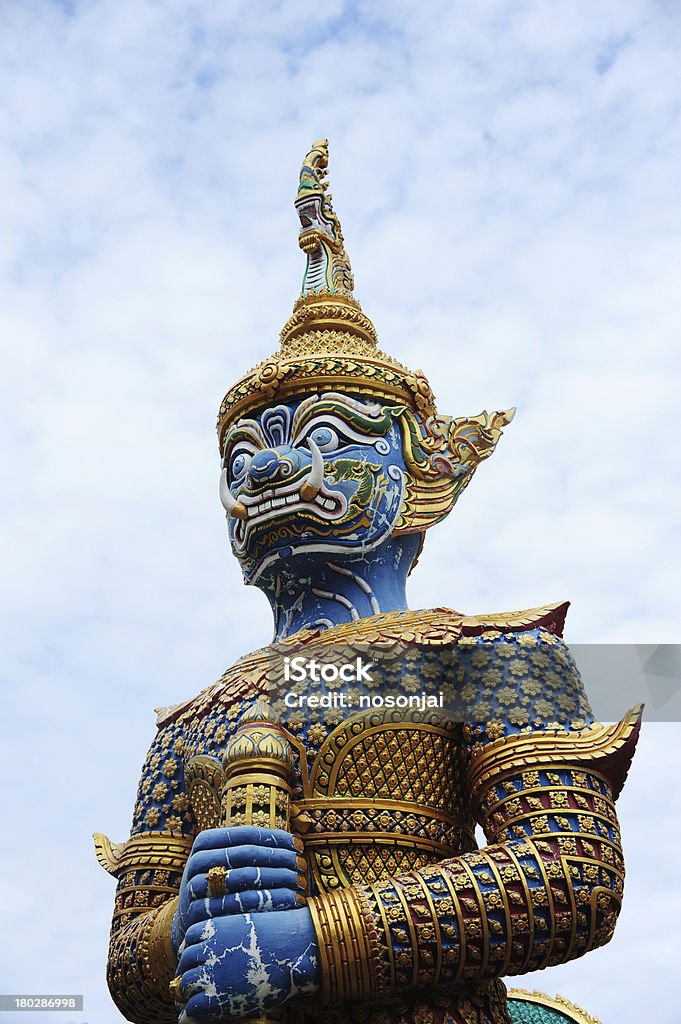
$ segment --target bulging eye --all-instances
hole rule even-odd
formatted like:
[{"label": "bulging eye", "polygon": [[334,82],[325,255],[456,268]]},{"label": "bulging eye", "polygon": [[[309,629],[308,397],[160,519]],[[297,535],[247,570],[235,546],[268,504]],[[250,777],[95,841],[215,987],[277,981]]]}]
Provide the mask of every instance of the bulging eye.
[{"label": "bulging eye", "polygon": [[249,467],[251,462],[251,456],[243,452],[241,452],[234,455],[230,464],[230,473],[232,480],[238,480],[245,474]]},{"label": "bulging eye", "polygon": [[308,439],[312,439],[322,453],[333,452],[339,447],[339,438],[335,431],[328,427],[324,426],[320,426],[313,429],[308,435]]}]

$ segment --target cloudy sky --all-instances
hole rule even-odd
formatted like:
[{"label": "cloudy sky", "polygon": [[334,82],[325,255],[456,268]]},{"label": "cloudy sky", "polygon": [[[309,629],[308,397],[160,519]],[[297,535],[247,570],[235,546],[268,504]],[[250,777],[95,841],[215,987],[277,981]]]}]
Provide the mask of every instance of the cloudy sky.
[{"label": "cloudy sky", "polygon": [[[313,139],[330,137],[332,188],[363,305],[377,325],[383,348],[431,376],[442,412],[462,415],[516,404],[519,414],[447,523],[432,531],[411,586],[412,607],[445,604],[474,613],[572,599],[566,639],[576,643],[654,643],[679,641],[678,403],[681,207],[679,203],[681,7],[670,0],[488,0],[473,5],[454,0],[352,2],[127,0],[6,0],[0,7],[0,276],[2,529],[3,837],[0,847],[0,991],[85,993],[86,1024],[119,1022],[102,980],[114,884],[95,862],[89,833],[127,836],[139,767],[155,730],[153,708],[186,698],[214,680],[233,659],[269,640],[269,609],[259,592],[244,589],[230,556],[217,491],[216,410],[229,383],[272,350],[299,288],[302,266],[293,201],[300,162]],[[620,806],[629,870],[626,903],[613,944],[580,962],[525,979],[525,986],[561,992],[608,1022],[677,1021],[681,899],[671,851],[679,844],[679,725],[648,723]]]}]

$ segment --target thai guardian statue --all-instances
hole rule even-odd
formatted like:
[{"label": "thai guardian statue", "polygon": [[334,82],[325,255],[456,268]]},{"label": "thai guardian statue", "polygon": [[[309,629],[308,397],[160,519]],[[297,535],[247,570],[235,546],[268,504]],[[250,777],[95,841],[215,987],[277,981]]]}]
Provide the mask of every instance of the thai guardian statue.
[{"label": "thai guardian statue", "polygon": [[[583,1019],[514,1012],[502,979],[572,960],[611,940],[620,908],[625,874],[615,804],[633,755],[640,719],[637,709],[610,728],[594,722],[576,665],[562,638],[566,602],[513,612],[468,615],[446,608],[409,611],[404,590],[429,528],[447,516],[482,460],[491,455],[513,410],[456,418],[438,414],[429,381],[377,348],[376,330],[353,296],[353,276],[326,182],[328,147],[323,139],[304,158],[295,203],[306,262],[301,295],[282,331],[279,351],[230,387],[219,410],[220,495],[227,517],[230,543],[247,583],[265,592],[274,616],[274,644],[243,657],[199,695],[159,712],[157,732],[142,770],[129,840],[117,845],[97,834],[97,857],[118,880],[108,962],[108,987],[122,1015],[138,1024],[276,1020],[299,1024],[507,1024],[512,1020]],[[350,685],[307,669],[350,651],[359,668]],[[288,653],[305,681],[271,686]],[[417,701],[382,700],[387,693],[425,698]],[[377,657],[372,675],[356,652]],[[482,826],[487,845],[477,848],[475,825]]]}]

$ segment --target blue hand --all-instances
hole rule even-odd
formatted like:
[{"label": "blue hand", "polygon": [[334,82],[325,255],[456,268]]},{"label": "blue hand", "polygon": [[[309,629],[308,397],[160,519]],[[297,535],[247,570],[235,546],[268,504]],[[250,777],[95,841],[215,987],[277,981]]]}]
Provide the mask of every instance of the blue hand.
[{"label": "blue hand", "polygon": [[[305,888],[305,860],[301,857],[302,841],[290,833],[251,826],[206,830],[198,835],[186,864],[180,888],[179,905],[171,926],[171,941],[176,953],[180,951],[187,929],[195,923],[230,914],[296,908],[301,903],[301,895]],[[208,871],[215,867],[225,867],[224,896],[211,896],[208,884]]]},{"label": "blue hand", "polygon": [[177,1024],[190,1024],[194,1021],[223,1021],[273,1009],[295,996],[317,993],[320,986],[318,947],[309,909],[303,907],[279,913],[237,914],[190,926],[185,937],[185,946],[178,965],[181,991],[187,1000]]}]

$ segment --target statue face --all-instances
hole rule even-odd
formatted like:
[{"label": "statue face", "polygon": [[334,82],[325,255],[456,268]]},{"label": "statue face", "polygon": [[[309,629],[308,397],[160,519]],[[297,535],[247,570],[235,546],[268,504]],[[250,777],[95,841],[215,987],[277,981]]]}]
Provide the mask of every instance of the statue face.
[{"label": "statue face", "polygon": [[254,583],[266,567],[301,554],[358,554],[376,547],[389,536],[402,508],[405,474],[401,432],[390,408],[369,400],[331,392],[312,395],[266,409],[257,416],[240,420],[229,429],[225,441],[221,495],[223,503],[231,513],[228,517],[231,547],[242,567],[246,582]]}]

